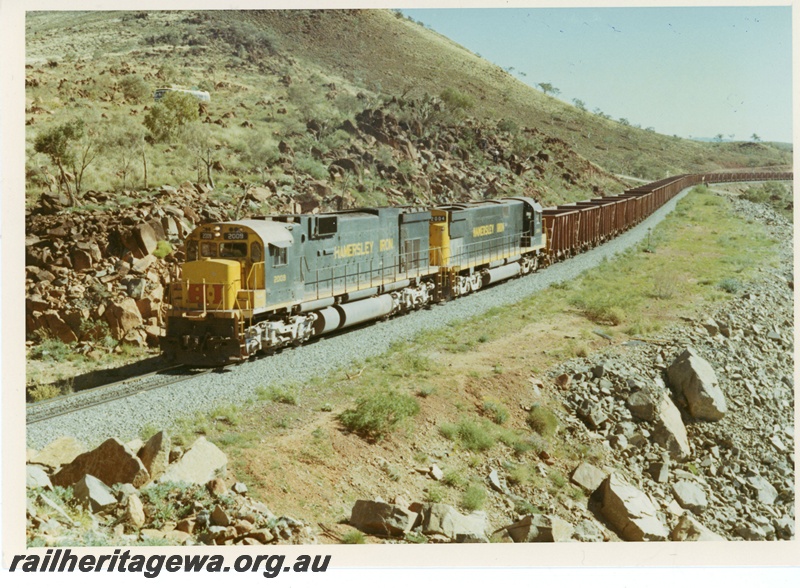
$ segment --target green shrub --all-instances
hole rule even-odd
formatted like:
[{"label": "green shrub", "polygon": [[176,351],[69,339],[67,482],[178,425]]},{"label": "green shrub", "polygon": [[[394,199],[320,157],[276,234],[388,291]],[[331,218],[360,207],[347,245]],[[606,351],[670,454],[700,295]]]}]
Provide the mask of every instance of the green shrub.
[{"label": "green shrub", "polygon": [[577,486],[571,486],[569,492],[570,497],[574,500],[578,501],[586,498],[586,495],[583,489]]},{"label": "green shrub", "polygon": [[529,483],[531,475],[530,469],[524,465],[520,465],[512,468],[508,473],[507,476],[509,483],[515,486],[523,486]]},{"label": "green shrub", "polygon": [[497,400],[492,399],[488,399],[483,403],[482,410],[484,415],[495,423],[501,425],[507,421],[509,417],[509,413],[505,406]]},{"label": "green shrub", "polygon": [[544,437],[550,437],[556,432],[560,424],[556,415],[549,409],[541,405],[536,404],[530,409],[527,421],[530,427],[537,433]]},{"label": "green shrub", "polygon": [[479,510],[484,504],[486,497],[486,491],[482,486],[475,484],[470,484],[464,492],[461,498],[461,505],[466,509],[470,511]]},{"label": "green shrub", "polygon": [[141,426],[139,434],[139,438],[146,441],[161,430],[156,426],[150,423],[148,423]]},{"label": "green shrub", "polygon": [[451,87],[449,87],[441,92],[440,97],[445,104],[452,110],[468,110],[474,106],[474,101],[473,97],[466,93],[460,91]]},{"label": "green shrub", "polygon": [[678,278],[673,273],[659,273],[654,279],[654,286],[652,296],[657,299],[666,300],[672,299],[676,295],[677,291]]},{"label": "green shrub", "polygon": [[108,323],[102,320],[94,320],[89,318],[81,319],[77,335],[78,334],[82,341],[87,339],[101,344],[107,347],[115,347],[118,342],[111,337]]},{"label": "green shrub", "polygon": [[58,362],[66,361],[72,353],[71,347],[59,339],[55,339],[46,337],[37,345],[33,348],[30,357],[33,359],[39,359]]},{"label": "green shrub", "polygon": [[403,352],[394,355],[392,359],[384,361],[383,365],[387,374],[404,379],[409,377],[429,373],[434,371],[434,365],[432,361],[429,357],[413,352]]},{"label": "green shrub", "polygon": [[467,482],[461,472],[457,470],[450,470],[443,475],[442,482],[443,484],[452,487],[457,488],[461,488],[465,486]]},{"label": "green shrub", "polygon": [[734,278],[725,278],[718,283],[718,288],[726,292],[731,294],[735,294],[741,291],[743,287],[740,281]]},{"label": "green shrub", "polygon": [[191,123],[198,120],[199,116],[198,100],[190,94],[182,92],[167,92],[161,100],[155,104],[145,115],[143,123],[155,142],[163,142],[175,137]]},{"label": "green shrub", "polygon": [[785,186],[776,182],[768,182],[758,186],[749,186],[741,195],[741,197],[752,202],[759,203],[765,203],[787,201],[791,201],[791,191]]},{"label": "green shrub", "polygon": [[438,484],[434,484],[426,488],[425,490],[427,497],[428,502],[436,503],[440,503],[444,498],[444,491],[442,487]]},{"label": "green shrub", "polygon": [[611,325],[616,326],[620,324],[624,321],[626,315],[624,310],[618,307],[612,306],[608,306],[601,304],[591,304],[584,307],[584,315],[592,322],[603,325]]},{"label": "green shrub", "polygon": [[449,440],[454,441],[457,439],[458,430],[456,425],[452,423],[445,423],[439,426],[439,431],[442,436]]},{"label": "green shrub", "polygon": [[[75,204],[71,183],[74,183],[75,194],[80,192],[81,178],[85,169],[94,159],[81,157],[81,153],[85,153],[91,144],[91,140],[87,140],[87,124],[82,118],[74,118],[73,120],[42,130],[35,138],[33,146],[36,153],[45,154],[59,171],[59,184],[61,188],[66,190],[71,205]],[[68,168],[72,174],[72,179],[68,175]]]},{"label": "green shrub", "polygon": [[516,513],[522,515],[526,515],[541,514],[541,510],[539,508],[524,500],[517,500],[514,504],[514,509]]},{"label": "green shrub", "polygon": [[211,21],[207,30],[213,38],[220,39],[229,45],[234,55],[255,61],[263,56],[273,54],[276,49],[276,37],[271,30],[266,30],[252,23],[243,21],[220,23],[216,24]]},{"label": "green shrub", "polygon": [[191,501],[187,507],[181,508],[177,499],[182,494],[188,490],[188,486],[184,483],[161,483],[141,489],[141,495],[149,514],[153,528],[159,529],[167,522],[180,518],[188,514],[187,509],[191,510]]},{"label": "green shrub", "polygon": [[404,539],[406,541],[413,544],[424,544],[428,542],[428,538],[424,534],[416,532],[409,532],[405,534]]},{"label": "green shrub", "polygon": [[567,481],[565,477],[559,472],[555,470],[551,470],[548,475],[548,478],[553,484],[556,488],[562,488],[566,485]]},{"label": "green shrub", "polygon": [[436,387],[427,383],[426,385],[421,386],[417,394],[420,398],[426,398],[430,396],[436,392]]},{"label": "green shrub", "polygon": [[273,402],[291,405],[297,405],[298,401],[296,393],[291,387],[285,387],[273,386],[265,387],[261,386],[256,389],[256,394],[260,400],[268,400]]},{"label": "green shrub", "polygon": [[416,415],[419,411],[419,404],[415,399],[409,396],[391,391],[386,391],[362,397],[357,403],[355,408],[346,410],[339,415],[340,422],[350,431],[369,439],[373,440],[382,438],[391,432],[406,418]]},{"label": "green shrub", "polygon": [[492,425],[493,436],[498,441],[513,449],[527,442],[520,437],[520,433],[516,430],[510,429],[497,425]]},{"label": "green shrub", "polygon": [[532,450],[536,449],[538,447],[529,439],[523,439],[517,438],[510,443],[509,446],[514,452],[515,456],[519,457]]},{"label": "green shrub", "polygon": [[167,241],[161,240],[158,241],[156,249],[153,252],[153,254],[156,258],[163,259],[173,251],[173,246]]},{"label": "green shrub", "polygon": [[381,470],[386,473],[390,480],[394,481],[398,481],[401,479],[402,475],[400,468],[392,465],[387,462],[383,462],[381,466]]},{"label": "green shrub", "polygon": [[144,98],[148,96],[150,90],[149,86],[141,76],[137,74],[130,74],[123,77],[119,82],[119,88],[126,100],[134,102],[142,101]]},{"label": "green shrub", "polygon": [[349,146],[351,141],[350,134],[340,128],[332,133],[322,138],[320,143],[324,151],[331,151],[340,148]]},{"label": "green shrub", "polygon": [[344,534],[341,539],[341,543],[346,544],[365,544],[365,535],[361,531],[353,529]]},{"label": "green shrub", "polygon": [[379,163],[385,166],[391,166],[395,165],[393,149],[387,145],[379,145],[377,149],[374,153],[374,160]]},{"label": "green shrub", "polygon": [[295,159],[294,164],[295,169],[301,172],[309,175],[318,180],[325,180],[328,176],[328,171],[325,165],[311,157],[302,155],[298,155]]},{"label": "green shrub", "polygon": [[33,402],[37,402],[53,398],[62,394],[61,389],[52,384],[37,384],[28,390],[27,393],[30,398]]},{"label": "green shrub", "polygon": [[440,426],[439,431],[446,439],[459,441],[466,449],[474,451],[484,451],[489,449],[494,446],[496,439],[491,430],[487,427],[474,421],[464,419],[455,425],[446,423]]},{"label": "green shrub", "polygon": [[471,421],[461,421],[458,426],[458,436],[460,440],[467,449],[475,451],[486,451],[495,445],[495,439],[489,430],[478,423]]},{"label": "green shrub", "polygon": [[519,132],[519,124],[513,120],[507,119],[502,119],[498,124],[498,130],[502,132],[506,132],[511,134],[515,134]]},{"label": "green shrub", "polygon": [[298,405],[298,400],[296,394],[290,390],[275,390],[272,396],[272,400],[279,403],[291,405]]},{"label": "green shrub", "polygon": [[227,405],[221,406],[215,408],[210,412],[209,417],[213,422],[221,422],[226,423],[231,426],[236,426],[239,424],[241,416],[241,408],[237,405]]}]

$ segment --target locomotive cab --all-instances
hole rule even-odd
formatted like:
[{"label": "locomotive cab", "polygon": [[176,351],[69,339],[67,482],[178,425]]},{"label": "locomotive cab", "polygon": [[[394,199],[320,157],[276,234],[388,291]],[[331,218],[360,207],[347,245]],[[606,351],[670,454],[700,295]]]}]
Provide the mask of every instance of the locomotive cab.
[{"label": "locomotive cab", "polygon": [[257,316],[282,307],[292,296],[292,284],[287,278],[286,270],[294,240],[286,223],[245,221],[200,225],[186,240],[186,261],[181,268],[180,277],[171,283],[167,331],[162,341],[162,348],[177,355],[178,359],[197,365],[204,363],[224,363],[245,359],[249,353],[238,344],[241,334]]},{"label": "locomotive cab", "polygon": [[284,301],[291,298],[291,282],[287,278],[286,269],[289,264],[290,250],[294,241],[291,233],[283,223],[261,223],[254,227],[252,221],[242,221],[235,223],[221,223],[214,225],[205,225],[195,230],[186,241],[186,261],[183,265],[181,279],[173,287],[173,307],[190,311],[214,312],[239,310],[247,314],[274,309]]}]

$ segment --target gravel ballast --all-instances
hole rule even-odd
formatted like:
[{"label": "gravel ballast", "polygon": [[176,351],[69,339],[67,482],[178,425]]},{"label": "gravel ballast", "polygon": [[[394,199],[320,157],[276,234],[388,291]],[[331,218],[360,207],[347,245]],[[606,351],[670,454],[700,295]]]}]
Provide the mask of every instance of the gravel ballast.
[{"label": "gravel ballast", "polygon": [[138,436],[143,426],[147,425],[160,429],[171,429],[177,420],[201,411],[207,412],[220,405],[239,405],[254,397],[256,388],[284,382],[301,382],[349,365],[354,361],[382,354],[395,342],[410,340],[424,330],[440,328],[454,321],[480,315],[493,308],[515,303],[555,283],[571,280],[602,261],[626,250],[647,237],[649,231],[664,219],[687,193],[687,188],[639,225],[614,240],[588,252],[540,271],[535,274],[510,281],[454,301],[347,332],[321,339],[296,349],[289,349],[275,355],[208,373],[189,381],[150,391],[113,403],[27,426],[27,446],[37,449],[64,435],[74,437],[88,447],[110,437],[117,437],[124,441]]}]

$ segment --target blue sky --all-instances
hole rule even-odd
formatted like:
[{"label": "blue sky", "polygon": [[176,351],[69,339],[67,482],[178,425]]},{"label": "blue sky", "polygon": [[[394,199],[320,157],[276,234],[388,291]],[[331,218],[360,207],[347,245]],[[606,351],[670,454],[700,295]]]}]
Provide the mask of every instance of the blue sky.
[{"label": "blue sky", "polygon": [[513,69],[511,73],[530,86],[546,81],[560,90],[558,98],[570,103],[578,97],[591,112],[597,108],[617,119],[623,117],[644,128],[653,127],[660,133],[696,138],[734,135],[737,140],[749,139],[755,132],[762,140],[792,141],[792,93],[791,8],[787,6],[761,7],[575,8],[403,9],[404,13],[500,66]]}]

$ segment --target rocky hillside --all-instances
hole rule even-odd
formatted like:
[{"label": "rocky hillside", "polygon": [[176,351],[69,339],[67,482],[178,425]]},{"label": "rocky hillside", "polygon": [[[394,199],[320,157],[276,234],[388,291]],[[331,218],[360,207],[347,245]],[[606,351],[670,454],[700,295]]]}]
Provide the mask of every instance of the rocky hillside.
[{"label": "rocky hillside", "polygon": [[[356,206],[356,199],[342,188],[349,182],[366,181],[373,174],[388,184],[381,195],[389,205],[411,204],[430,206],[454,199],[489,198],[517,189],[544,202],[564,193],[602,195],[604,185],[619,185],[612,177],[580,158],[563,142],[530,129],[519,132],[537,150],[528,156],[521,155],[511,134],[488,129],[471,119],[456,127],[440,123],[429,125],[436,133],[424,133],[420,120],[400,121],[394,113],[416,112],[417,104],[391,101],[382,109],[367,109],[344,121],[340,128],[350,146],[327,153],[311,148],[327,166],[327,177],[318,180],[297,170],[295,153],[288,140],[279,142],[281,175],[290,179],[291,192],[271,177],[261,185],[246,185],[238,200],[218,198],[209,184],[184,182],[177,188],[166,185],[150,191],[84,192],[77,207],[70,207],[67,197],[57,192],[43,192],[36,207],[26,214],[27,330],[30,342],[39,344],[50,338],[75,347],[82,356],[95,357],[120,343],[157,348],[164,326],[165,308],[170,272],[184,257],[179,249],[184,238],[198,223],[227,220],[256,212],[316,212]],[[541,183],[522,181],[525,176],[536,176]],[[320,131],[310,120],[308,134]]]},{"label": "rocky hillside", "polygon": [[[32,362],[56,357],[76,365],[118,347],[120,340],[135,347],[156,346],[163,327],[164,296],[184,235],[199,222],[290,211],[315,212],[364,205],[424,205],[523,194],[548,205],[622,191],[627,185],[610,173],[654,171],[616,165],[602,153],[648,153],[674,170],[785,163],[788,155],[763,145],[708,146],[662,138],[650,145],[640,141],[642,134],[548,98],[437,34],[388,11],[33,13],[27,19],[26,110],[27,114],[26,323]],[[172,85],[207,88],[213,99],[199,104],[196,121],[160,139],[146,123],[154,111],[153,89]],[[32,385],[70,378],[75,370],[64,367],[43,380],[35,369]],[[43,139],[60,134],[68,139],[62,152]],[[618,152],[612,146],[625,135]],[[92,370],[92,361],[77,370]]]},{"label": "rocky hillside", "polygon": [[261,545],[271,543],[310,543],[316,532],[304,523],[290,517],[274,515],[266,505],[249,497],[247,487],[227,473],[227,457],[219,448],[201,437],[186,449],[171,446],[169,438],[162,432],[143,442],[123,444],[114,438],[87,452],[82,452],[79,441],[65,437],[38,452],[29,454],[27,472],[28,502],[27,506],[28,536],[30,545],[121,544],[167,545],[172,544]]},{"label": "rocky hillside", "polygon": [[[521,120],[480,114],[474,95],[440,84],[434,92],[382,92],[369,83],[343,78],[340,72],[305,56],[267,22],[252,22],[254,13],[115,13],[104,20],[95,15],[72,15],[72,26],[54,33],[50,28],[62,18],[43,13],[29,18],[27,78],[28,198],[32,207],[43,190],[75,192],[79,200],[85,190],[123,190],[161,184],[178,184],[197,176],[216,187],[214,198],[237,199],[245,185],[268,186],[290,197],[304,197],[305,180],[329,180],[331,164],[342,159],[355,159],[332,186],[335,193],[358,204],[414,203],[436,197],[456,200],[525,192],[564,202],[566,187],[581,195],[599,189],[619,190],[623,185],[586,162],[587,158],[557,134]],[[167,133],[147,122],[153,110],[153,90],[173,86],[209,89],[212,101],[201,104],[197,125],[177,125]],[[420,159],[402,145],[408,142],[433,152],[444,150],[448,158],[469,159],[471,170],[439,185],[434,174],[439,168],[430,153]],[[65,154],[35,143],[52,130],[80,122]],[[126,34],[115,52],[99,53],[110,25],[125,24]],[[306,14],[293,11],[283,20],[303,20]],[[511,177],[504,163],[512,153],[515,158]],[[345,12],[341,14],[340,28],[351,26]],[[91,47],[99,47],[90,60],[85,52]],[[371,10],[357,16],[371,20]]]},{"label": "rocky hillside", "polygon": [[[539,130],[542,134],[563,140],[582,157],[612,172],[656,178],[668,173],[691,172],[732,167],[790,164],[791,152],[765,144],[747,143],[710,144],[669,137],[593,114],[547,96],[516,79],[506,71],[436,33],[393,12],[381,10],[254,11],[54,13],[40,12],[27,16],[27,118],[30,134],[68,114],[91,118],[92,112],[103,119],[141,120],[157,87],[175,84],[211,91],[212,120],[223,126],[240,126],[268,136],[276,130],[290,135],[302,128],[310,117],[328,125],[353,113],[356,102],[395,96],[413,100],[440,96],[446,89],[464,99],[466,113],[491,126],[499,121]],[[218,147],[246,161],[247,146],[241,144],[246,131],[225,134]],[[248,175],[246,168],[236,171],[233,177]]]}]

